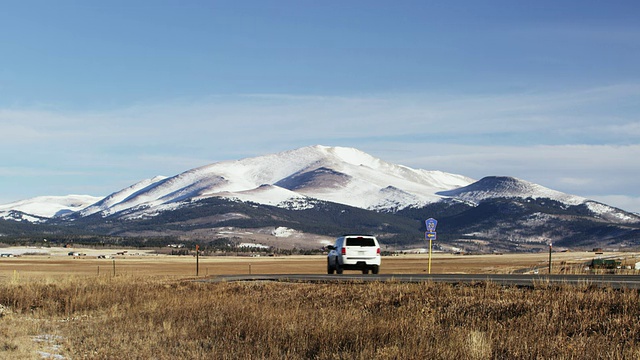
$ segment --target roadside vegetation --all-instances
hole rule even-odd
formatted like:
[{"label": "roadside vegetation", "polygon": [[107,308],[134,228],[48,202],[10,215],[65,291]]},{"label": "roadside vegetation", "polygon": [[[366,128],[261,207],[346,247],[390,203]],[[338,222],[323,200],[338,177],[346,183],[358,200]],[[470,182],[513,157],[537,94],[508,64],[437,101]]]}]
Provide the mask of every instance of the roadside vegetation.
[{"label": "roadside vegetation", "polygon": [[[0,358],[29,359],[55,354],[71,359],[212,359],[543,359],[635,359],[640,357],[640,296],[637,290],[615,290],[592,287],[552,287],[544,284],[531,288],[504,287],[481,283],[473,285],[376,283],[320,284],[286,283],[223,283],[213,284],[134,276],[103,276],[21,282],[15,279],[0,280]],[[50,339],[47,351],[39,339]]]}]

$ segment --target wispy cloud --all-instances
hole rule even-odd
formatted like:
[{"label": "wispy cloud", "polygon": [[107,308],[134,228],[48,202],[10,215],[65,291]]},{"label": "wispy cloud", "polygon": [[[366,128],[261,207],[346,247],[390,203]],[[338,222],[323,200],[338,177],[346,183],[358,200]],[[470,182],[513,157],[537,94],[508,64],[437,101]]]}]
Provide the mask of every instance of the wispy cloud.
[{"label": "wispy cloud", "polygon": [[211,136],[227,135],[259,140],[263,138],[270,141],[284,134],[294,135],[302,141],[321,136],[328,138],[365,138],[420,135],[441,136],[456,136],[510,133],[517,134],[545,134],[534,141],[540,143],[549,142],[565,131],[575,137],[575,143],[581,143],[580,135],[595,132],[629,136],[629,130],[636,132],[640,123],[635,112],[615,108],[622,102],[632,103],[640,101],[640,86],[620,85],[563,93],[530,93],[511,95],[459,95],[417,94],[382,95],[366,97],[340,97],[273,95],[255,95],[219,96],[196,100],[144,105],[103,113],[64,113],[53,111],[0,111],[0,123],[3,127],[2,139],[8,141],[71,140],[82,143],[155,143],[166,140],[169,147],[173,140],[185,140],[204,141]]},{"label": "wispy cloud", "polygon": [[[381,144],[404,152],[388,153],[387,158],[394,162],[403,163],[408,166],[462,173],[477,178],[492,175],[509,175],[532,181],[567,192],[579,194],[613,194],[624,189],[624,193],[637,193],[635,183],[640,174],[640,166],[636,163],[640,153],[640,145],[560,145],[506,146],[443,144],[435,142],[434,143],[405,144],[401,143]],[[374,148],[369,152],[376,153]]]}]

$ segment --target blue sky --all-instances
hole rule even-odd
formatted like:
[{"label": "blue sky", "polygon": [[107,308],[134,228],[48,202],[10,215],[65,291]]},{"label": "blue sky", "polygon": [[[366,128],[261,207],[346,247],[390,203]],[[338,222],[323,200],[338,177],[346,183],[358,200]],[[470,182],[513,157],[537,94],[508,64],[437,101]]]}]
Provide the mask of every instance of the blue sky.
[{"label": "blue sky", "polygon": [[490,175],[509,175],[640,213],[640,30],[638,1],[423,1],[292,1],[136,1],[4,0],[0,16],[0,204],[41,195],[85,194],[102,196],[154,175],[171,175],[216,161],[261,155],[315,144],[355,147],[387,161],[430,170],[440,170],[478,178]]}]

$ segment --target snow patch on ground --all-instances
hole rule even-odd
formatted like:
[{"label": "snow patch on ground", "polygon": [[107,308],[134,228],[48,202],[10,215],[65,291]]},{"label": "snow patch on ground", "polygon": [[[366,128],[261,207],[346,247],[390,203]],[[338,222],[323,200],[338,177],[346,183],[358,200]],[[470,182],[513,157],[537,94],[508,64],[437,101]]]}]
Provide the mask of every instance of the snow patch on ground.
[{"label": "snow patch on ground", "polygon": [[240,248],[248,248],[265,249],[269,249],[270,247],[270,246],[254,243],[241,243],[237,246]]},{"label": "snow patch on ground", "polygon": [[273,230],[272,235],[276,236],[277,237],[289,237],[295,234],[296,232],[296,230],[287,228],[285,227],[279,227]]},{"label": "snow patch on ground", "polygon": [[61,342],[64,339],[60,336],[48,334],[33,336],[32,340],[40,346],[44,346],[44,350],[38,350],[37,353],[44,359],[64,359],[66,358],[58,353],[61,352],[62,348]]},{"label": "snow patch on ground", "polygon": [[333,245],[334,243],[333,241],[325,240],[320,240],[320,243],[323,247],[329,245]]}]

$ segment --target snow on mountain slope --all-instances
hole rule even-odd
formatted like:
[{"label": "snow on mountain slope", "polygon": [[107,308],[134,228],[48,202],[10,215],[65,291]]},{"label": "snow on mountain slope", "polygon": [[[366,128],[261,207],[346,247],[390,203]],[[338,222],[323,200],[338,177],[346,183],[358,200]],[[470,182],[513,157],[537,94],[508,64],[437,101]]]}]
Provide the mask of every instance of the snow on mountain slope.
[{"label": "snow on mountain slope", "polygon": [[232,193],[222,193],[218,195],[221,196],[237,199],[241,201],[250,201],[262,204],[277,206],[287,202],[293,202],[300,201],[304,203],[307,197],[286,189],[272,185],[264,184],[257,188],[245,191],[241,191]]},{"label": "snow on mountain slope", "polygon": [[216,196],[231,198],[271,205],[289,206],[294,199],[299,205],[302,198],[309,197],[370,209],[395,209],[426,204],[442,198],[436,192],[470,184],[472,180],[463,176],[434,171],[416,170],[403,166],[388,163],[353,148],[312,146],[279,153],[233,161],[220,162],[190,170],[175,176],[159,180],[142,182],[108,197],[103,201],[81,212],[84,216],[98,212],[106,216],[120,211],[141,208],[146,209],[173,203]]},{"label": "snow on mountain slope", "polygon": [[618,223],[636,223],[640,221],[640,216],[622,210],[608,205],[593,201],[588,200],[584,203],[590,211],[599,215],[603,219],[611,222]]},{"label": "snow on mountain slope", "polygon": [[108,215],[112,213],[117,212],[117,208],[113,208],[121,203],[126,201],[139,192],[143,191],[152,187],[159,182],[167,178],[162,176],[158,176],[151,179],[146,179],[110,195],[97,202],[92,205],[80,210],[79,213],[83,216],[87,216],[99,212],[103,212],[103,215]]},{"label": "snow on mountain slope", "polygon": [[58,216],[76,211],[79,216],[120,214],[129,219],[154,216],[164,211],[177,209],[187,202],[212,197],[220,197],[293,209],[305,209],[315,206],[318,199],[361,208],[382,211],[394,211],[409,207],[419,207],[448,197],[477,204],[484,199],[497,197],[550,198],[568,205],[583,205],[603,219],[621,222],[636,222],[640,219],[621,210],[583,198],[558,192],[533,183],[510,177],[486,177],[476,182],[468,177],[436,171],[419,170],[386,162],[354,148],[311,146],[280,153],[232,161],[224,161],[192,169],[171,177],[157,177],[141,181],[104,198],[86,196],[42,197],[0,206],[0,217],[37,222],[49,217]]},{"label": "snow on mountain slope", "polygon": [[600,203],[581,197],[564,193],[547,188],[537,184],[511,177],[501,176],[486,177],[470,185],[456,189],[439,192],[439,195],[447,196],[477,204],[481,201],[489,198],[504,197],[537,198],[546,198],[558,201],[567,205],[579,205],[583,204],[594,214],[600,218],[607,221],[617,223],[635,223],[639,221],[640,217],[608,205]]},{"label": "snow on mountain slope", "polygon": [[436,192],[467,185],[474,180],[467,177],[435,171],[417,170],[383,161],[356,149],[348,148],[331,148],[318,146],[299,150],[319,152],[323,157],[279,181],[275,184],[311,197],[368,209],[393,210],[406,207],[423,205],[440,199]]},{"label": "snow on mountain slope", "polygon": [[77,211],[97,202],[103,198],[86,195],[69,195],[67,196],[43,196],[19,201],[8,204],[0,205],[0,218],[5,217],[11,211],[17,211],[36,216],[50,218],[56,216],[63,216]]},{"label": "snow on mountain slope", "polygon": [[453,197],[476,204],[483,200],[488,198],[499,197],[547,198],[562,202],[568,205],[576,205],[584,203],[587,199],[553,190],[530,182],[511,177],[501,176],[489,176],[467,186],[451,190],[438,192],[439,195]]}]

